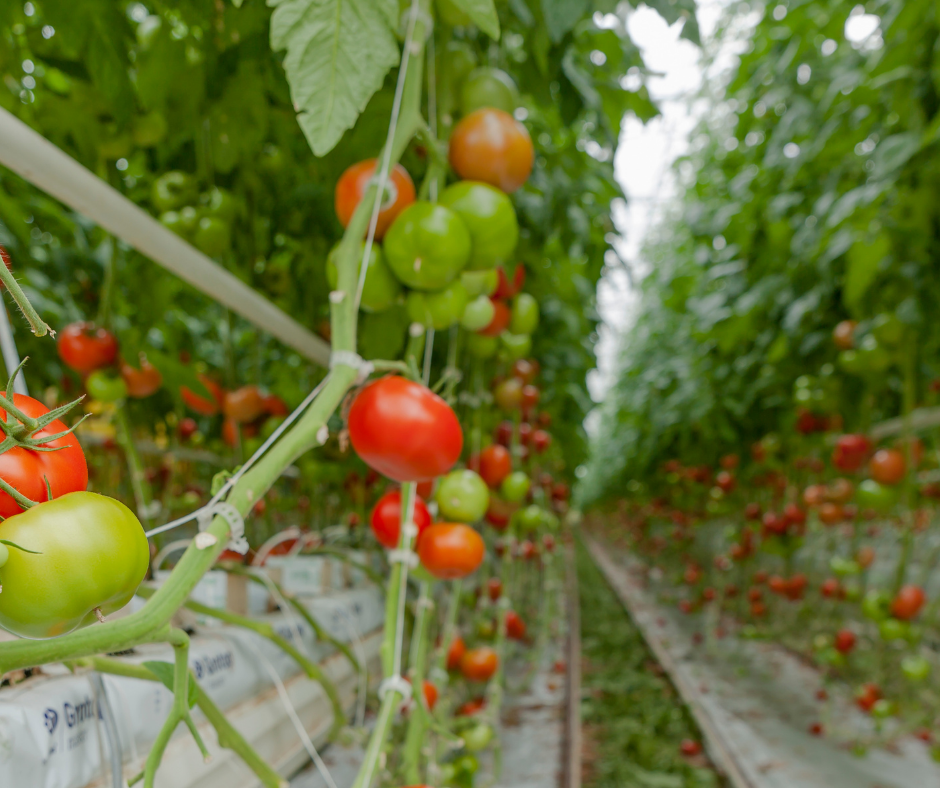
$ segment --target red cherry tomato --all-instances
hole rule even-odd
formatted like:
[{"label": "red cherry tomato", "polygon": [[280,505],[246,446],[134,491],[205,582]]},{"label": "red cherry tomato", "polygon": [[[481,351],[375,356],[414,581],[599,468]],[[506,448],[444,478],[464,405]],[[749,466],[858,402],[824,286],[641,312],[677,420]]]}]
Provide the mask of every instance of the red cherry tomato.
[{"label": "red cherry tomato", "polygon": [[552,439],[551,434],[544,430],[538,429],[533,433],[532,440],[532,445],[536,452],[540,454],[545,452],[550,447]]},{"label": "red cherry tomato", "polygon": [[[459,707],[456,713],[456,716],[471,716],[482,710],[486,704],[484,698],[477,698],[466,702]],[[460,665],[458,664],[454,669]]]},{"label": "red cherry tomato", "polygon": [[188,440],[198,429],[198,425],[196,421],[188,416],[180,420],[177,430],[179,436],[181,440]]},{"label": "red cherry tomato", "polygon": [[680,745],[680,751],[684,756],[691,757],[698,755],[701,751],[701,746],[699,742],[685,738]]},{"label": "red cherry tomato", "polygon": [[522,289],[525,281],[525,268],[523,264],[519,263],[514,270],[512,283],[510,283],[506,275],[505,269],[501,266],[497,267],[498,281],[497,287],[492,296],[496,298],[510,300]]},{"label": "red cherry tomato", "polygon": [[923,589],[915,585],[904,585],[892,601],[891,610],[893,616],[902,620],[910,620],[916,617],[926,601],[926,597]]},{"label": "red cherry tomato", "polygon": [[481,451],[479,459],[479,474],[492,489],[498,487],[511,471],[511,456],[506,447],[498,444],[492,444]]},{"label": "red cherry tomato", "polygon": [[881,484],[893,485],[899,483],[904,477],[906,473],[906,461],[902,452],[896,449],[881,449],[875,453],[869,464],[869,470],[872,477]]},{"label": "red cherry tomato", "polygon": [[842,629],[835,635],[834,646],[836,650],[843,654],[847,654],[852,651],[856,643],[856,636],[853,631],[846,629]]},{"label": "red cherry tomato", "polygon": [[489,578],[487,585],[487,592],[489,597],[493,602],[499,599],[502,593],[502,584],[499,578]]},{"label": "red cherry tomato", "polygon": [[[394,490],[383,495],[375,505],[372,511],[370,521],[372,530],[380,544],[389,549],[397,548],[400,536],[401,512],[401,490]],[[423,500],[418,496],[415,501],[413,520],[420,534],[431,525],[431,516]]]},{"label": "red cherry tomato", "polygon": [[505,447],[510,446],[512,439],[514,428],[513,422],[505,420],[500,422],[494,433],[494,442]]},{"label": "red cherry tomato", "polygon": [[423,680],[423,692],[426,704],[429,710],[433,710],[438,698],[438,691],[435,685],[427,680]]},{"label": "red cherry tomato", "polygon": [[520,443],[524,446],[529,446],[531,442],[533,432],[531,424],[527,422],[520,423],[518,432]]},{"label": "red cherry tomato", "polygon": [[439,579],[456,579],[465,577],[475,571],[483,561],[485,550],[484,542],[480,536],[472,527],[457,523],[437,523],[427,528],[419,537],[417,544],[417,553],[424,568]]},{"label": "red cherry tomato", "polygon": [[140,367],[136,368],[125,362],[121,363],[120,372],[126,386],[128,395],[133,398],[147,398],[158,391],[162,383],[162,376],[158,369],[148,362],[145,356],[141,355],[140,360]]},{"label": "red cherry tomato", "polygon": [[[337,183],[335,193],[335,209],[338,218],[343,227],[347,226],[364,194],[370,185],[376,170],[377,159],[369,159],[358,163],[348,168],[342,175]],[[389,173],[386,186],[386,196],[379,213],[375,234],[375,239],[381,239],[402,210],[415,201],[416,194],[414,184],[409,174],[399,163]]]},{"label": "red cherry tomato", "polygon": [[461,660],[466,651],[466,647],[462,638],[458,635],[452,641],[448,649],[447,655],[446,666],[448,670],[457,670],[460,666]]},{"label": "red cherry tomato", "polygon": [[717,474],[715,480],[717,485],[725,494],[730,493],[736,488],[736,479],[729,471],[722,471]]},{"label": "red cherry tomato", "polygon": [[225,392],[223,399],[222,408],[224,415],[229,419],[240,424],[251,423],[267,412],[267,405],[266,398],[255,385],[247,385],[233,391]]},{"label": "red cherry tomato", "polygon": [[82,374],[87,374],[100,368],[111,365],[116,361],[118,353],[118,341],[112,333],[89,322],[78,322],[67,325],[59,334],[57,347],[60,358],[71,369]]},{"label": "red cherry tomato", "polygon": [[841,435],[833,452],[832,459],[834,466],[840,470],[847,472],[853,472],[862,467],[871,448],[871,444],[866,435],[858,434]]},{"label": "red cherry tomato", "polygon": [[536,376],[538,371],[537,366],[534,362],[527,359],[518,359],[513,363],[512,370],[512,376],[520,379],[523,383],[528,384],[532,382]]},{"label": "red cherry tomato", "polygon": [[222,388],[213,380],[204,374],[199,374],[198,379],[211,395],[211,399],[196,393],[186,386],[180,386],[180,394],[185,404],[194,411],[201,415],[208,416],[214,416],[221,410],[224,394]]},{"label": "red cherry tomato", "polygon": [[491,495],[488,508],[485,516],[488,523],[497,530],[504,530],[508,524],[514,509],[513,505],[496,497],[495,495]]},{"label": "red cherry tomato", "polygon": [[466,651],[460,661],[460,669],[464,677],[472,681],[488,681],[495,673],[498,666],[498,655],[493,648],[486,646]]},{"label": "red cherry tomato", "polygon": [[844,320],[837,324],[833,331],[833,341],[837,349],[842,350],[850,350],[854,348],[854,333],[857,327],[857,322],[853,320]]},{"label": "red cherry tomato", "polygon": [[502,333],[509,325],[511,318],[511,310],[505,302],[491,297],[495,312],[489,325],[477,332],[484,336],[495,337]]},{"label": "red cherry tomato", "polygon": [[449,152],[450,163],[461,179],[482,181],[511,194],[523,185],[528,178],[534,162],[534,149],[528,132],[524,126],[509,114],[499,109],[483,108],[470,113],[455,126],[450,139]]},{"label": "red cherry tomato", "polygon": [[524,640],[526,635],[526,625],[519,615],[514,611],[510,610],[506,614],[505,620],[506,632],[507,637],[514,640]]},{"label": "red cherry tomato", "polygon": [[540,399],[541,394],[539,389],[535,386],[531,384],[526,384],[522,390],[522,407],[527,410],[530,410],[536,407]]},{"label": "red cherry tomato", "polygon": [[266,413],[271,416],[276,417],[286,417],[290,412],[289,408],[282,398],[274,394],[270,394],[263,397],[264,407]]},{"label": "red cherry tomato", "polygon": [[373,469],[397,481],[428,481],[447,472],[459,458],[463,444],[462,430],[454,412],[444,400],[423,386],[398,376],[386,376],[367,385],[359,391],[349,411],[347,423],[351,442],[358,455]]}]

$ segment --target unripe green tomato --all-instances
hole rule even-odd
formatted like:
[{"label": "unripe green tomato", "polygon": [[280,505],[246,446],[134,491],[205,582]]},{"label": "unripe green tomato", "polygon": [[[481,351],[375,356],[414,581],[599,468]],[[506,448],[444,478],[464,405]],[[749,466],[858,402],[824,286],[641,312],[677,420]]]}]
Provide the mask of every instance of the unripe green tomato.
[{"label": "unripe green tomato", "polygon": [[483,359],[487,359],[495,356],[498,348],[498,341],[496,337],[490,337],[475,333],[469,333],[466,338],[466,348],[468,353],[475,358]]},{"label": "unripe green tomato", "polygon": [[509,197],[502,191],[488,184],[474,181],[460,181],[450,186],[441,194],[439,203],[457,214],[464,223],[470,234],[471,242],[471,253],[466,270],[489,270],[508,260],[514,252],[518,242],[519,230],[515,209]]},{"label": "unripe green tomato", "polygon": [[238,212],[238,206],[235,198],[229,191],[216,187],[214,187],[201,197],[204,215],[218,218],[230,224],[234,221]]},{"label": "unripe green tomato", "polygon": [[134,144],[140,147],[154,147],[164,140],[167,132],[167,123],[165,118],[160,112],[154,111],[142,116],[135,117],[132,123],[132,137]]},{"label": "unripe green tomato", "polygon": [[889,615],[889,610],[891,601],[887,594],[875,589],[867,591],[862,603],[862,611],[865,616],[870,619],[877,622],[887,619]]},{"label": "unripe green tomato", "polygon": [[845,656],[833,647],[828,647],[819,652],[818,659],[823,663],[835,667],[840,667],[845,665],[846,661]]},{"label": "unripe green tomato", "polygon": [[93,399],[103,402],[114,402],[127,398],[127,385],[120,375],[113,375],[103,370],[96,370],[88,375],[85,381],[85,386],[88,393]]},{"label": "unripe green tomato", "polygon": [[509,329],[512,333],[530,335],[537,328],[539,320],[539,306],[537,300],[529,293],[520,293],[515,298],[513,302]]},{"label": "unripe green tomato", "polygon": [[197,230],[201,216],[197,208],[193,206],[184,206],[179,212],[180,222],[186,235],[191,235]]},{"label": "unripe green tomato", "polygon": [[888,718],[894,714],[894,704],[888,700],[883,698],[876,701],[871,710],[872,717],[880,719]]},{"label": "unripe green tomato", "polygon": [[859,360],[866,374],[878,374],[888,369],[892,362],[892,355],[885,347],[881,345],[873,335],[869,335],[862,340],[858,350]]},{"label": "unripe green tomato", "polygon": [[12,549],[0,575],[3,587],[0,596],[0,627],[23,637],[37,639],[57,637],[97,621],[95,608],[105,616],[117,611],[130,601],[146,574],[150,559],[149,545],[140,522],[129,509],[117,500],[91,492],[74,492],[37,505],[0,523],[0,537],[38,554]]},{"label": "unripe green tomato", "polygon": [[932,666],[929,660],[922,655],[908,655],[903,658],[901,662],[901,670],[906,679],[912,682],[921,682],[928,678],[932,670]]},{"label": "unripe green tomato", "polygon": [[903,339],[905,329],[904,325],[896,315],[889,313],[885,313],[877,316],[873,322],[871,331],[877,341],[883,345],[893,347],[899,345]]},{"label": "unripe green tomato", "polygon": [[519,104],[519,99],[517,86],[509,74],[497,68],[482,67],[474,70],[464,80],[461,89],[461,110],[464,116],[482,108],[495,108],[512,115]]},{"label": "unripe green tomato", "polygon": [[196,197],[196,183],[190,175],[180,171],[170,171],[156,179],[152,187],[151,200],[157,211],[161,213],[166,211],[173,210],[193,202]]},{"label": "unripe green tomato", "polygon": [[847,600],[851,602],[856,602],[860,600],[862,596],[862,586],[857,582],[849,582],[844,584],[843,588]]},{"label": "unripe green tomato", "polygon": [[410,288],[426,291],[439,290],[454,280],[467,265],[471,252],[471,236],[466,224],[456,213],[445,206],[424,201],[416,201],[403,210],[397,217],[384,237],[384,251],[390,267],[397,279]]},{"label": "unripe green tomato", "polygon": [[861,569],[859,565],[856,561],[838,556],[833,556],[830,560],[830,569],[837,575],[842,577],[847,576],[856,575],[860,573]]},{"label": "unripe green tomato", "polygon": [[507,357],[511,360],[516,360],[528,357],[531,353],[531,336],[528,334],[516,334],[509,331],[503,331],[499,337],[501,347]]},{"label": "unripe green tomato", "polygon": [[162,225],[179,236],[184,238],[188,238],[189,232],[184,225],[180,213],[174,210],[164,212],[160,215],[159,220]]},{"label": "unripe green tomato", "polygon": [[485,295],[479,295],[467,304],[461,317],[461,325],[466,329],[470,331],[478,331],[487,327],[492,321],[495,314],[495,308],[491,300]]},{"label": "unripe green tomato", "polygon": [[489,490],[484,480],[474,471],[468,469],[454,470],[444,477],[439,485],[435,496],[442,516],[448,520],[466,523],[478,522],[485,514],[489,504]]},{"label": "unripe green tomato", "polygon": [[465,754],[460,757],[454,762],[457,770],[460,773],[471,776],[479,770],[479,763],[476,757],[470,754]]},{"label": "unripe green tomato", "polygon": [[896,487],[881,484],[873,479],[865,479],[859,484],[855,494],[855,499],[859,507],[863,509],[871,508],[880,513],[890,512],[898,502],[899,493]]},{"label": "unripe green tomato", "polygon": [[[389,267],[381,247],[377,244],[372,245],[369,261],[359,307],[366,312],[376,313],[385,311],[397,302],[401,294],[401,286]],[[336,264],[336,257],[339,247],[338,243],[328,255],[326,263],[326,276],[330,287],[334,290],[338,287],[338,270]],[[357,285],[362,263],[362,257],[365,247],[364,241],[357,256]]]},{"label": "unripe green tomato", "polygon": [[517,503],[522,501],[528,493],[530,486],[530,480],[527,474],[521,471],[515,471],[507,476],[503,481],[500,488],[500,493],[503,498],[511,503]]},{"label": "unripe green tomato", "polygon": [[520,529],[525,532],[537,530],[546,520],[544,511],[537,504],[532,504],[518,511],[515,515],[517,523]]},{"label": "unripe green tomato", "polygon": [[476,633],[479,638],[486,640],[492,639],[495,634],[495,628],[492,622],[488,620],[483,619],[478,621],[476,627]]},{"label": "unripe green tomato", "polygon": [[892,642],[906,639],[910,632],[910,626],[906,622],[890,617],[883,620],[878,623],[879,633],[880,637],[886,642]]},{"label": "unripe green tomato", "polygon": [[199,220],[198,226],[195,232],[193,242],[196,247],[206,255],[213,258],[221,256],[230,248],[230,232],[229,225],[220,219],[213,217],[204,217]]},{"label": "unripe green tomato", "polygon": [[446,763],[439,766],[439,784],[443,786],[451,786],[457,778],[457,769],[453,763]]},{"label": "unripe green tomato", "polygon": [[499,283],[498,272],[494,269],[474,271],[465,270],[461,274],[461,280],[471,297],[474,297],[482,295],[489,296],[494,293]]},{"label": "unripe green tomato", "polygon": [[480,723],[464,733],[460,736],[464,741],[465,747],[469,752],[473,753],[481,751],[487,747],[492,740],[494,735],[492,727],[484,723]]},{"label": "unripe green tomato", "polygon": [[0,568],[2,568],[7,562],[9,558],[9,549],[5,544],[0,544]]},{"label": "unripe green tomato", "polygon": [[839,367],[849,374],[858,375],[863,375],[865,368],[862,359],[858,351],[854,349],[841,351],[838,355],[837,360]]},{"label": "unripe green tomato", "polygon": [[439,291],[433,292],[410,291],[406,300],[406,307],[410,321],[439,330],[446,329],[460,321],[462,315],[467,305],[466,291],[458,279]]}]

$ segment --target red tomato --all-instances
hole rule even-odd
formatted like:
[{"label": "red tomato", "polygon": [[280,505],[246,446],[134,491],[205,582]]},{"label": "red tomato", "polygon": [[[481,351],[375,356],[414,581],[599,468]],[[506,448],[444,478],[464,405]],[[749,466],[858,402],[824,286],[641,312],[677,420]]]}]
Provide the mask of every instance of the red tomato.
[{"label": "red tomato", "polygon": [[785,507],[783,515],[787,522],[791,524],[800,525],[805,524],[807,517],[805,511],[795,504],[791,503]]},{"label": "red tomato", "polygon": [[[396,549],[399,544],[401,516],[401,490],[395,490],[387,493],[381,497],[372,510],[370,522],[372,530],[380,544],[389,549]],[[419,536],[425,529],[431,525],[431,516],[423,500],[418,496],[415,501],[414,514],[413,520],[418,528]]]},{"label": "red tomato", "polygon": [[489,503],[485,517],[488,523],[496,529],[501,531],[507,526],[514,510],[513,505],[496,497],[495,495],[491,495]]},{"label": "red tomato", "polygon": [[140,367],[136,368],[125,362],[121,361],[120,372],[127,389],[128,395],[133,398],[146,398],[158,391],[162,383],[162,376],[158,369],[148,362],[145,356],[141,354],[140,361]]},{"label": "red tomato", "polygon": [[210,399],[196,393],[186,386],[180,386],[180,394],[185,404],[190,408],[201,415],[208,416],[214,416],[221,410],[224,395],[224,391],[216,382],[204,374],[200,373],[198,379],[211,395]]},{"label": "red tomato", "polygon": [[278,417],[286,417],[290,412],[289,408],[282,398],[274,394],[270,394],[263,397],[264,407],[266,413],[271,416]]},{"label": "red tomato", "polygon": [[556,501],[567,501],[570,496],[570,488],[565,482],[558,482],[553,485],[551,492],[552,499]]},{"label": "red tomato", "polygon": [[906,461],[902,452],[895,449],[881,449],[875,453],[869,464],[869,470],[872,477],[881,484],[893,485],[898,483],[904,478],[906,471]]},{"label": "red tomato", "polygon": [[730,471],[735,470],[739,464],[739,456],[736,454],[729,454],[721,457],[720,464],[723,469]]},{"label": "red tomato", "polygon": [[437,523],[427,528],[419,537],[417,544],[417,550],[421,563],[431,574],[440,579],[456,579],[464,577],[475,571],[483,561],[485,550],[484,542],[480,536],[472,527],[457,523]]},{"label": "red tomato", "polygon": [[862,467],[871,448],[871,444],[866,435],[860,434],[841,435],[833,452],[832,459],[834,466],[840,470],[847,472],[853,472]]},{"label": "red tomato", "polygon": [[448,648],[446,666],[448,670],[457,670],[460,666],[461,660],[466,651],[466,647],[462,638],[458,635],[453,640]]},{"label": "red tomato", "polygon": [[479,474],[492,489],[498,487],[511,471],[511,456],[509,452],[504,446],[497,444],[492,444],[481,451],[479,459]]},{"label": "red tomato", "polygon": [[870,567],[875,558],[875,552],[873,548],[869,546],[864,546],[858,550],[855,559],[859,566],[864,569]]},{"label": "red tomato", "polygon": [[524,446],[529,446],[531,441],[533,431],[531,425],[527,422],[522,422],[519,426],[519,441]]},{"label": "red tomato", "polygon": [[485,699],[481,697],[466,702],[460,706],[456,713],[456,716],[472,716],[486,707]]},{"label": "red tomato", "polygon": [[118,341],[112,333],[89,322],[78,322],[67,325],[59,334],[57,347],[60,358],[71,369],[82,374],[87,374],[100,368],[111,365],[116,361],[118,353]]},{"label": "red tomato", "polygon": [[891,609],[892,615],[897,618],[903,620],[910,620],[916,617],[926,601],[926,597],[923,589],[918,586],[909,584],[902,587],[897,594],[892,602]]},{"label": "red tomato", "polygon": [[[376,173],[377,159],[369,159],[358,163],[348,168],[342,175],[337,183],[335,193],[335,209],[338,218],[343,227],[347,226],[355,210]],[[414,184],[409,174],[399,163],[389,173],[386,186],[386,195],[380,210],[375,231],[375,239],[381,239],[401,211],[414,202],[416,196]]]},{"label": "red tomato", "polygon": [[508,300],[514,297],[522,288],[524,284],[526,275],[524,264],[518,263],[515,269],[512,282],[510,283],[503,266],[497,267],[498,281],[497,287],[493,294],[493,298],[506,299]]},{"label": "red tomato", "polygon": [[844,519],[844,514],[842,506],[835,503],[827,502],[820,505],[818,514],[821,522],[826,525],[836,525]]},{"label": "red tomato", "polygon": [[538,429],[533,433],[532,442],[535,451],[540,454],[545,452],[551,444],[552,438],[551,434],[544,430]]},{"label": "red tomato", "polygon": [[491,298],[494,308],[494,315],[489,325],[477,332],[484,336],[495,337],[502,333],[509,325],[511,318],[511,311],[505,302],[495,298]]},{"label": "red tomato", "polygon": [[495,601],[499,599],[502,593],[502,582],[497,578],[489,578],[487,585],[487,590],[489,598],[493,601]]},{"label": "red tomato", "polygon": [[505,623],[506,629],[506,636],[511,639],[520,641],[525,639],[526,633],[526,625],[519,615],[514,611],[511,610],[506,613]]},{"label": "red tomato", "polygon": [[505,420],[499,423],[499,424],[494,432],[494,442],[500,445],[507,447],[511,444],[514,428],[513,421]]},{"label": "red tomato", "polygon": [[449,160],[456,173],[464,180],[482,181],[509,193],[516,191],[528,178],[534,162],[534,149],[527,129],[511,115],[501,110],[493,108],[482,108],[467,115],[454,127],[449,146]]},{"label": "red tomato", "polygon": [[198,425],[196,421],[188,416],[180,420],[177,430],[181,440],[188,440],[198,429]]},{"label": "red tomato", "polygon": [[[15,446],[0,455],[0,477],[14,488],[32,501],[41,502],[48,500],[46,485],[47,479],[54,499],[72,492],[87,490],[88,470],[83,450],[73,433],[46,443],[41,443],[42,447],[56,448],[56,451],[36,451],[23,447]],[[24,395],[13,394],[13,404],[29,418],[39,418],[50,411],[40,401]],[[7,518],[24,511],[7,493],[0,491],[0,516]],[[69,428],[60,420],[55,420],[32,436],[39,440],[65,431]],[[2,405],[4,398],[0,394],[0,417],[5,415]]]},{"label": "red tomato", "polygon": [[859,688],[855,694],[856,703],[863,711],[869,711],[881,697],[881,691],[879,685],[872,683],[866,683]]},{"label": "red tomato", "polygon": [[700,743],[694,740],[686,739],[680,743],[680,750],[683,755],[689,757],[696,756],[701,753],[701,747]]},{"label": "red tomato", "polygon": [[533,409],[538,403],[540,399],[540,390],[535,386],[531,384],[526,384],[522,390],[522,407],[527,410]]},{"label": "red tomato", "polygon": [[460,668],[464,677],[472,681],[488,681],[495,673],[498,666],[498,657],[496,652],[492,647],[484,646],[466,651],[460,661]]},{"label": "red tomato", "polygon": [[525,384],[531,383],[537,375],[537,364],[527,359],[517,359],[512,366],[512,375],[520,379]]},{"label": "red tomato", "polygon": [[222,409],[225,417],[239,424],[251,423],[267,412],[266,398],[255,385],[247,385],[233,391],[225,392],[223,399]]},{"label": "red tomato", "polygon": [[718,473],[715,480],[718,487],[725,493],[730,493],[736,488],[736,479],[731,473],[725,470]]},{"label": "red tomato", "polygon": [[747,520],[755,521],[761,519],[761,508],[759,504],[753,502],[746,505],[745,510],[745,516]]},{"label": "red tomato", "polygon": [[424,697],[428,710],[433,710],[438,698],[438,691],[435,685],[431,682],[427,680],[424,680],[422,685]]},{"label": "red tomato", "polygon": [[836,650],[843,654],[847,654],[852,651],[856,643],[856,636],[852,630],[845,629],[838,631],[835,637],[834,644]]},{"label": "red tomato", "polygon": [[356,452],[370,467],[397,481],[428,481],[447,472],[459,458],[463,444],[462,430],[454,412],[443,399],[423,386],[398,376],[388,376],[368,384],[360,390],[350,408],[347,421],[350,439]]},{"label": "red tomato", "polygon": [[821,585],[821,593],[826,598],[835,598],[839,596],[841,591],[841,586],[838,580],[834,578],[827,578]]}]

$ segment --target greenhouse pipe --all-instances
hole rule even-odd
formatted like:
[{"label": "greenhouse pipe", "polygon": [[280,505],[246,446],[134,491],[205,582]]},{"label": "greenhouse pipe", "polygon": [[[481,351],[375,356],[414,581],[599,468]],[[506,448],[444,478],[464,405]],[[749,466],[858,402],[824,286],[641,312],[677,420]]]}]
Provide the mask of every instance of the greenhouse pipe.
[{"label": "greenhouse pipe", "polygon": [[170,231],[119,192],[6,110],[0,108],[0,162],[23,178],[98,224],[177,276],[259,328],[269,333],[308,359],[324,366],[329,362],[330,346],[239,279]]}]

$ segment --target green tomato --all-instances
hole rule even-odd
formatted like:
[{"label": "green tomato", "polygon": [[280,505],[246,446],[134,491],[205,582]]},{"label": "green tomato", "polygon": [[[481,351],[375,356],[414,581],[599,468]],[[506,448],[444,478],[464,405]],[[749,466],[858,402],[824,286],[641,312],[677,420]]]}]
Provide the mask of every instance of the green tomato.
[{"label": "green tomato", "polygon": [[870,711],[873,718],[884,719],[893,715],[894,713],[894,704],[889,700],[882,698],[875,702]]},{"label": "green tomato", "polygon": [[480,295],[468,303],[465,308],[460,321],[462,326],[469,331],[478,331],[487,327],[492,321],[495,314],[495,307],[491,300],[485,295]]},{"label": "green tomato", "polygon": [[150,559],[149,545],[140,522],[130,510],[117,500],[91,492],[74,492],[37,505],[0,523],[0,537],[36,554],[13,549],[0,573],[3,590],[0,594],[0,627],[23,637],[37,639],[56,637],[97,621],[96,609],[106,616],[126,606],[146,575]]},{"label": "green tomato", "polygon": [[489,490],[484,480],[474,471],[467,469],[453,471],[443,478],[436,492],[436,498],[441,515],[446,519],[465,523],[478,522],[485,514],[489,504]]},{"label": "green tomato", "polygon": [[518,243],[519,229],[515,210],[509,197],[502,191],[488,184],[471,181],[461,181],[445,189],[440,198],[440,204],[449,208],[461,218],[469,231],[471,242],[471,253],[467,270],[489,270],[508,260],[512,255]]},{"label": "green tomato", "polygon": [[418,201],[407,207],[396,219],[384,238],[384,249],[390,267],[400,282],[414,289],[423,290],[439,290],[454,280],[469,261],[471,252],[471,236],[464,222],[455,212],[444,206]]},{"label": "green tomato", "polygon": [[184,206],[179,212],[180,222],[186,235],[191,236],[197,230],[201,216],[198,210],[193,206]]},{"label": "green tomato", "polygon": [[154,111],[146,115],[135,117],[132,123],[132,137],[134,144],[140,147],[154,147],[164,140],[167,132],[167,121],[160,112]]},{"label": "green tomato", "polygon": [[193,243],[199,250],[209,257],[215,258],[224,254],[230,247],[230,228],[228,223],[220,219],[209,216],[205,216],[200,219],[194,235]]},{"label": "green tomato", "polygon": [[527,474],[521,471],[516,471],[509,474],[503,481],[500,488],[501,496],[506,500],[512,503],[517,503],[522,501],[528,493],[530,488],[530,480]]},{"label": "green tomato", "polygon": [[829,561],[830,568],[835,574],[841,577],[855,575],[860,574],[861,568],[857,562],[853,560],[844,558],[840,556],[833,556]]},{"label": "green tomato", "polygon": [[857,375],[861,375],[866,371],[860,353],[855,349],[841,351],[836,359],[839,367],[849,374]]},{"label": "green tomato", "polygon": [[883,372],[889,368],[892,362],[892,356],[890,352],[881,345],[873,335],[869,335],[864,338],[860,344],[858,351],[859,361],[862,366],[865,373],[874,375]]},{"label": "green tomato", "polygon": [[268,174],[273,175],[279,174],[285,169],[287,162],[286,156],[280,147],[273,144],[267,144],[263,147],[260,163],[261,170]]},{"label": "green tomato", "polygon": [[457,769],[453,763],[446,763],[439,766],[439,784],[442,786],[450,786],[457,780]]},{"label": "green tomato", "polygon": [[170,171],[159,177],[154,183],[152,189],[151,200],[157,211],[161,213],[179,208],[184,205],[192,203],[196,197],[196,183],[190,175],[180,171]]},{"label": "green tomato", "polygon": [[234,196],[226,190],[214,186],[210,191],[202,195],[201,200],[203,206],[203,215],[216,217],[230,224],[234,221],[238,212],[238,205]]},{"label": "green tomato", "polygon": [[846,660],[845,656],[833,647],[827,647],[820,651],[818,655],[819,662],[835,667],[840,667],[846,665]]},{"label": "green tomato", "polygon": [[545,513],[537,504],[532,504],[520,510],[514,515],[517,523],[520,529],[527,532],[537,530],[545,521]]},{"label": "green tomato", "polygon": [[480,67],[471,72],[463,82],[461,89],[461,109],[463,114],[467,115],[480,108],[496,108],[513,115],[519,103],[518,89],[510,75],[500,69],[488,67]]},{"label": "green tomato", "polygon": [[537,301],[530,293],[519,293],[513,301],[509,330],[513,333],[529,335],[533,333],[538,326],[539,318],[539,306]]},{"label": "green tomato", "polygon": [[[401,287],[388,265],[381,248],[377,243],[372,245],[359,307],[366,312],[378,313],[387,310],[397,302],[401,294]],[[340,244],[336,244],[328,255],[326,263],[326,276],[331,289],[335,290],[338,285],[338,270],[336,264],[336,255]],[[361,271],[362,257],[365,247],[364,241],[360,247],[357,265],[357,278]]]},{"label": "green tomato", "polygon": [[460,278],[471,297],[482,295],[489,296],[494,293],[498,285],[499,280],[497,271],[493,269],[488,270],[474,271],[463,271]]},{"label": "green tomato", "polygon": [[466,348],[468,353],[475,358],[484,359],[491,358],[496,355],[499,343],[496,337],[490,337],[475,333],[469,333],[466,339]]},{"label": "green tomato", "polygon": [[879,636],[886,642],[892,642],[906,639],[910,633],[910,628],[909,623],[890,617],[878,622]]},{"label": "green tomato", "polygon": [[901,662],[901,669],[902,673],[906,679],[912,682],[922,682],[929,676],[932,670],[932,666],[929,660],[922,655],[908,655],[903,658]]},{"label": "green tomato", "polygon": [[184,238],[188,238],[189,232],[183,222],[180,212],[173,210],[162,213],[159,218],[160,223],[165,227],[176,234]]},{"label": "green tomato", "polygon": [[494,737],[494,733],[492,727],[485,723],[479,723],[462,734],[461,738],[464,740],[465,747],[467,751],[473,753],[480,752],[488,746]]},{"label": "green tomato", "polygon": [[873,479],[865,479],[859,485],[856,491],[855,498],[858,505],[863,509],[870,508],[880,513],[890,512],[898,502],[899,493],[896,487],[881,484]]},{"label": "green tomato", "polygon": [[492,639],[495,634],[495,626],[490,620],[481,620],[477,622],[476,629],[476,634],[478,638],[486,640]]},{"label": "green tomato", "polygon": [[862,586],[857,582],[848,582],[844,584],[844,590],[847,601],[856,602],[862,598]]},{"label": "green tomato", "polygon": [[448,328],[459,321],[467,305],[467,297],[465,289],[459,280],[436,292],[424,293],[417,291],[409,292],[406,302],[406,309],[411,320],[422,325],[440,330]]},{"label": "green tomato", "polygon": [[88,393],[93,399],[103,402],[115,402],[125,399],[128,393],[126,384],[122,377],[107,372],[99,369],[89,374],[85,381],[85,386]]},{"label": "green tomato", "polygon": [[889,615],[891,601],[887,594],[876,589],[872,589],[867,592],[862,603],[862,611],[865,616],[870,619],[877,622],[887,619]]},{"label": "green tomato", "polygon": [[501,346],[507,357],[511,360],[515,360],[528,357],[531,353],[531,336],[527,334],[515,334],[508,331],[503,331],[499,337]]},{"label": "green tomato", "polygon": [[873,322],[871,331],[878,343],[887,346],[896,346],[900,344],[904,337],[905,329],[904,325],[896,315],[889,313],[885,313],[877,316]]},{"label": "green tomato", "polygon": [[0,568],[2,568],[7,562],[9,558],[9,549],[5,544],[0,543]]}]

